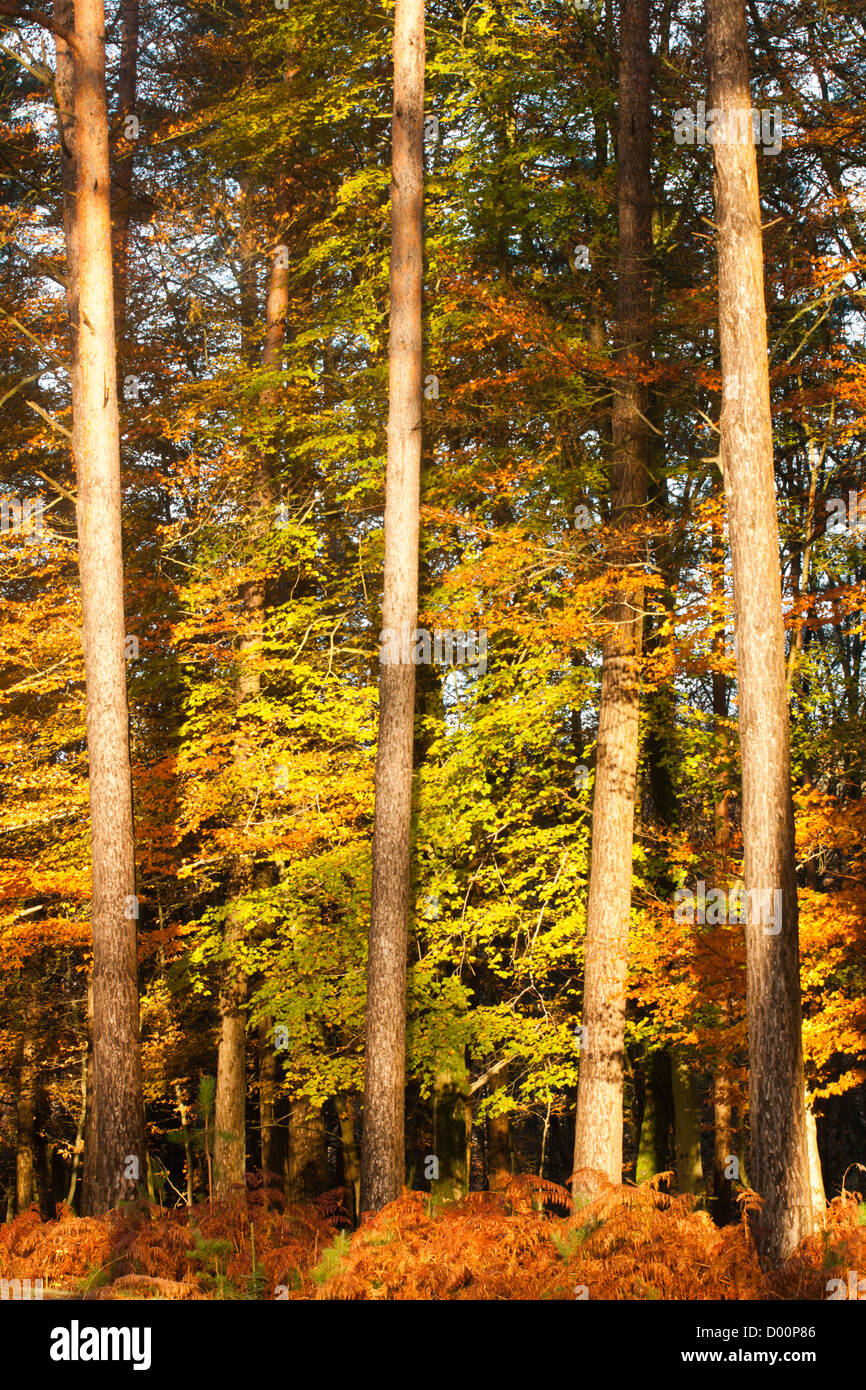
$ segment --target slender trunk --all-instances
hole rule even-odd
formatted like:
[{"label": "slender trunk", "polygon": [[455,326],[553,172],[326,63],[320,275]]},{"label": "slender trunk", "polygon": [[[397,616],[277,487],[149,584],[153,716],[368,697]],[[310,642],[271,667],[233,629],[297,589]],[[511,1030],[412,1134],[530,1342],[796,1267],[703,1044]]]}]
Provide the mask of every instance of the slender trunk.
[{"label": "slender trunk", "polygon": [[247,976],[237,963],[236,954],[245,937],[243,918],[238,913],[227,918],[225,933],[226,959],[219,992],[220,1035],[218,1044],[217,1081],[215,1103],[213,1162],[213,1196],[219,1200],[228,1199],[244,1182],[246,1167],[246,1136],[245,1113],[246,1083],[246,1022]]},{"label": "slender trunk", "polygon": [[718,1224],[726,1224],[734,1213],[734,1202],[732,1182],[727,1173],[733,1155],[733,1110],[730,1094],[730,1085],[727,1070],[723,1065],[716,1070],[713,1080],[713,1113],[714,1137],[712,1193],[713,1191],[713,1215]]},{"label": "slender trunk", "polygon": [[175,1084],[174,1090],[184,1138],[186,1177],[186,1203],[189,1209],[193,1204],[193,1162],[192,1149],[189,1134],[189,1119],[188,1108],[183,1101],[179,1084]]},{"label": "slender trunk", "polygon": [[[487,1162],[488,1186],[490,1191],[503,1191],[512,1179],[513,1165],[511,1115],[506,1112],[501,1114],[489,1116],[487,1122]],[[496,1090],[505,1090],[508,1085],[508,1072],[506,1068],[497,1081]]]},{"label": "slender trunk", "polygon": [[671,1074],[674,1111],[676,1163],[679,1192],[703,1196],[705,1192],[701,1154],[700,1133],[700,1116],[694,1092],[694,1087],[690,1059],[678,1049],[673,1049],[671,1055]]},{"label": "slender trunk", "polygon": [[89,1048],[86,1046],[83,1052],[81,1066],[80,1094],[81,1098],[75,1143],[73,1153],[69,1187],[65,1203],[68,1209],[72,1212],[77,1184],[80,1165],[85,1143],[85,1126],[87,1111],[88,1081],[88,1062]]},{"label": "slender trunk", "polygon": [[813,1222],[816,1227],[823,1227],[827,1204],[818,1145],[816,1117],[806,1097],[806,1110],[805,1108],[810,1187]]},{"label": "slender trunk", "polygon": [[92,857],[93,1005],[93,1060],[95,1141],[86,1148],[83,1205],[88,1214],[101,1214],[133,1195],[144,1164],[143,1104],[140,1055],[134,848],[125,661],[119,426],[116,384],[107,107],[105,89],[104,7],[102,0],[57,0],[55,12],[77,37],[73,55],[64,40],[56,38],[69,307],[72,338],[72,446],[78,485],[77,522],[86,693]]},{"label": "slender trunk", "polygon": [[36,1092],[38,1071],[36,1050],[37,1032],[32,999],[26,999],[25,1004],[24,1030],[22,1038],[17,1105],[16,1186],[17,1211],[21,1213],[29,1209],[36,1199],[35,1163],[34,1156],[34,1131]]},{"label": "slender trunk", "polygon": [[[728,507],[738,644],[739,722],[742,755],[744,875],[749,900],[747,927],[747,1008],[749,1017],[751,1165],[753,1182],[764,1201],[756,1234],[760,1254],[770,1264],[785,1259],[812,1227],[804,1101],[797,904],[785,662],[764,292],[760,202],[754,144],[717,139],[714,148],[722,376],[721,461]],[[707,0],[707,56],[711,107],[725,113],[731,124],[751,108],[745,0]]]},{"label": "slender trunk", "polygon": [[289,1117],[289,1150],[287,1196],[291,1202],[309,1202],[326,1190],[328,1184],[326,1138],[322,1108],[313,1106],[306,1098],[301,1097],[292,1102]]},{"label": "slender trunk", "polygon": [[[237,954],[247,932],[243,912],[231,912],[227,918],[225,932],[226,958],[223,968],[219,1007],[220,1013],[214,1147],[215,1195],[225,1199],[230,1189],[243,1182],[246,1162],[245,1104],[247,978]],[[256,578],[243,585],[242,597],[244,628],[239,642],[237,699],[239,706],[258,697],[261,687],[260,665],[267,594],[264,578]],[[288,273],[281,248],[273,249],[268,285],[263,363],[264,370],[275,370],[281,365],[288,294]],[[249,536],[253,544],[271,525],[275,494],[269,457],[258,447],[251,500],[252,523]],[[255,313],[254,280],[251,273],[251,257],[244,248],[241,276],[241,316],[245,358],[249,353],[250,326]],[[254,875],[253,864],[240,858],[236,865],[234,890],[239,897],[250,886]],[[235,766],[242,775],[251,752],[240,728],[234,750]],[[271,404],[271,393],[264,392],[263,403]]]},{"label": "slender trunk", "polygon": [[259,1092],[261,1139],[261,1165],[264,1172],[285,1182],[287,1167],[287,1131],[285,1125],[279,1122],[276,1115],[276,1104],[279,1076],[279,1066],[272,1038],[273,1020],[265,1017],[259,1024]]},{"label": "slender trunk", "polygon": [[[616,595],[608,613],[613,627],[604,641],[586,936],[583,1017],[586,1038],[581,1050],[576,1122],[574,1170],[599,1170],[618,1185],[622,1179],[624,1038],[639,705],[639,671],[642,629],[640,592]],[[620,353],[635,368],[647,360],[650,323],[651,179],[649,0],[623,0],[620,68],[618,334]],[[627,532],[639,519],[646,494],[647,432],[645,423],[647,392],[636,369],[620,379],[613,409],[611,498],[612,528],[620,530],[615,557],[622,562],[633,558]]]},{"label": "slender trunk", "polygon": [[360,1156],[355,1137],[355,1125],[354,1120],[355,1108],[353,1099],[347,1095],[336,1098],[336,1106],[340,1127],[343,1151],[344,1172],[351,1189],[353,1207],[352,1212],[353,1222],[357,1223],[360,1206]]},{"label": "slender trunk", "polygon": [[404,1181],[404,1128],[406,945],[409,890],[415,671],[410,648],[417,621],[420,473],[422,434],[423,126],[425,44],[424,0],[396,0],[394,42],[394,107],[392,125],[392,227],[390,305],[388,450],[385,496],[383,643],[380,671],[371,914],[367,976],[364,1115],[362,1149],[361,1213],[375,1211],[399,1195]]}]

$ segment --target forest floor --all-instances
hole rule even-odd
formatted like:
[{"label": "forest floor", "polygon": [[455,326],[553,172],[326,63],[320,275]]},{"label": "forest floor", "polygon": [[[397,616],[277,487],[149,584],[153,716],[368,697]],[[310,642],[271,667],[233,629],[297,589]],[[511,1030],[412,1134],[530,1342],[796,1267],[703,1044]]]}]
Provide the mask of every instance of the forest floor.
[{"label": "forest floor", "polygon": [[0,1279],[43,1279],[45,1298],[201,1300],[238,1299],[714,1300],[826,1300],[830,1278],[840,1278],[847,1289],[849,1269],[866,1269],[866,1206],[850,1193],[833,1200],[823,1229],[806,1239],[782,1269],[765,1274],[757,1262],[747,1209],[740,1223],[718,1228],[690,1197],[669,1195],[658,1182],[640,1187],[607,1187],[573,1214],[566,1190],[529,1178],[517,1178],[504,1194],[478,1193],[432,1211],[429,1195],[410,1191],[354,1231],[348,1227],[339,1190],[304,1206],[289,1206],[265,1188],[251,1189],[238,1201],[176,1209],[127,1210],[104,1219],[78,1218],[61,1208],[57,1220],[44,1221],[35,1209],[0,1227]]}]

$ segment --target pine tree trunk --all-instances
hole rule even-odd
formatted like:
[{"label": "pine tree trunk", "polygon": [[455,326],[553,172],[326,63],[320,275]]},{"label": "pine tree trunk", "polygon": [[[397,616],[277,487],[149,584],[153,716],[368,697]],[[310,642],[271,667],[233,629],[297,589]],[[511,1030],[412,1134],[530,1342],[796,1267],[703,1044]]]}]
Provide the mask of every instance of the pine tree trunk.
[{"label": "pine tree trunk", "polygon": [[[361,1192],[361,1213],[376,1211],[400,1194],[404,1179],[405,991],[413,757],[415,668],[408,647],[417,622],[419,511],[422,405],[422,366],[424,18],[424,0],[396,0],[394,42],[394,100],[392,148],[388,455],[385,492],[383,631],[397,634],[399,659],[382,661],[380,668],[371,915],[368,956]],[[392,655],[385,640],[382,657]]]},{"label": "pine tree trunk", "polygon": [[[722,376],[721,461],[728,507],[738,648],[739,724],[742,756],[744,868],[745,887],[750,895],[747,930],[747,1006],[749,1022],[751,1155],[752,1180],[764,1203],[756,1234],[760,1253],[770,1264],[785,1259],[812,1226],[805,1120],[799,973],[798,922],[781,595],[757,161],[753,143],[718,142],[714,144]],[[745,0],[707,0],[707,55],[711,107],[729,113],[751,110]],[[781,910],[772,924],[768,920],[775,893],[781,893]],[[767,894],[767,910],[761,912],[762,895]]]},{"label": "pine tree trunk", "polygon": [[[144,1166],[143,1106],[139,1032],[134,846],[125,659],[119,429],[115,359],[107,108],[105,86],[104,6],[101,0],[74,0],[75,50],[57,37],[57,89],[60,108],[68,289],[72,342],[72,448],[76,466],[78,551],[83,623],[93,880],[93,1074],[95,1138],[85,1151],[83,1204],[86,1214],[101,1214],[134,1194]],[[54,11],[70,29],[70,5],[59,0]]]},{"label": "pine tree trunk", "polygon": [[[574,1171],[597,1170],[619,1185],[622,1177],[626,980],[632,873],[632,851],[638,736],[642,595],[616,595],[607,614],[613,627],[604,641],[587,915],[584,994],[582,1024],[586,1031],[580,1061],[575,1140]],[[649,0],[623,0],[621,23],[619,163],[618,340],[621,355],[636,366],[647,359],[650,322],[651,183]],[[645,423],[647,392],[636,371],[618,384],[613,408],[611,498],[612,528],[621,530],[613,558],[622,563],[635,558],[626,531],[639,520],[646,493],[647,431]]]}]

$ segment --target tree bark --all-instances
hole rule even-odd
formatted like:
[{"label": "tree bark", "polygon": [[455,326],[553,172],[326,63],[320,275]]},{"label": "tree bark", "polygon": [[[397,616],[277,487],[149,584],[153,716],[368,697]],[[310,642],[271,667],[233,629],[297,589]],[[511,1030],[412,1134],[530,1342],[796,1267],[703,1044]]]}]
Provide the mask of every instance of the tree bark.
[{"label": "tree bark", "polygon": [[641,1183],[649,1181],[659,1173],[664,1171],[668,1152],[668,1138],[671,1122],[672,1099],[671,1094],[671,1077],[668,1052],[661,1050],[655,1050],[647,1055],[645,1069],[645,1100],[640,1133],[636,1172],[636,1182]]},{"label": "tree bark", "polygon": [[[714,151],[722,377],[721,462],[729,515],[738,652],[740,742],[742,751],[744,875],[749,904],[747,927],[747,1004],[749,1023],[751,1155],[752,1179],[764,1202],[755,1236],[765,1262],[783,1261],[812,1227],[805,1120],[793,815],[790,781],[789,736],[764,292],[760,202],[755,145],[716,140]],[[751,110],[745,0],[707,0],[707,58],[711,107],[729,113]],[[770,924],[760,906],[764,893],[774,905],[781,893],[781,911]]]},{"label": "tree bark", "polygon": [[34,1129],[38,1067],[36,1054],[37,1032],[32,997],[24,1000],[25,1007],[24,1028],[21,1043],[21,1055],[17,1104],[16,1181],[17,1212],[21,1213],[29,1209],[36,1199],[35,1161],[34,1156]]},{"label": "tree bark", "polygon": [[351,1191],[353,1223],[357,1223],[360,1206],[360,1156],[355,1137],[355,1104],[352,1097],[346,1095],[337,1097],[335,1102],[339,1121],[343,1151],[344,1172]]},{"label": "tree bark", "polygon": [[[641,593],[616,594],[608,612],[612,627],[604,641],[586,933],[583,1025],[587,1032],[581,1050],[576,1121],[574,1170],[599,1170],[618,1185],[622,1176],[626,977],[631,892],[635,789],[638,747],[639,671],[642,638]],[[621,533],[613,548],[621,564],[635,556],[626,531],[638,521],[645,500],[648,441],[646,421],[647,392],[639,377],[639,365],[647,360],[651,310],[650,55],[648,0],[623,0],[621,23],[619,161],[618,348],[630,367],[617,389],[612,420],[611,525]]]},{"label": "tree bark", "polygon": [[431,1183],[434,1200],[441,1203],[458,1200],[467,1194],[469,1181],[469,1147],[471,1135],[471,1112],[468,1095],[468,1076],[464,1058],[456,1054],[438,1068],[434,1081],[433,1108],[433,1152],[439,1163],[439,1177]]},{"label": "tree bark", "polygon": [[[417,622],[420,471],[422,435],[423,129],[425,44],[423,0],[396,0],[394,42],[394,100],[392,146],[388,456],[385,492],[383,628],[399,635],[399,659],[383,659],[380,667],[378,742],[376,765],[371,916],[367,976],[364,1113],[362,1146],[361,1213],[376,1211],[401,1193],[404,1175],[405,992],[413,754],[415,669],[408,646]],[[393,655],[386,641],[381,656]]]},{"label": "tree bark", "polygon": [[302,1097],[292,1101],[289,1117],[289,1150],[287,1196],[291,1202],[309,1202],[326,1190],[328,1184],[326,1139],[322,1107],[314,1107],[306,1098]]},{"label": "tree bark", "polygon": [[671,1074],[674,1111],[676,1164],[679,1192],[695,1195],[705,1195],[701,1152],[700,1117],[695,1097],[691,1067],[688,1058],[676,1047],[671,1054]]},{"label": "tree bark", "polygon": [[54,16],[75,33],[74,53],[64,39],[56,37],[58,102],[62,150],[68,296],[72,337],[72,447],[78,479],[77,526],[86,691],[93,886],[93,1092],[95,1139],[84,1152],[83,1208],[87,1214],[101,1214],[133,1195],[144,1164],[143,1107],[139,1031],[134,846],[125,659],[119,425],[116,383],[107,110],[105,84],[104,5],[98,0],[57,0]]}]

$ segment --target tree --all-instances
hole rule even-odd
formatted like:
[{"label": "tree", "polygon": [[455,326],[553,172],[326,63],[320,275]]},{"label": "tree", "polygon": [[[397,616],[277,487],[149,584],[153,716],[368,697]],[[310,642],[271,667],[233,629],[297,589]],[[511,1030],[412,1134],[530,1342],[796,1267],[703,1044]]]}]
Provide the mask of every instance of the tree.
[{"label": "tree", "polygon": [[[74,196],[64,196],[68,293],[72,339],[72,447],[79,491],[76,506],[86,692],[92,863],[93,1000],[92,1009],[93,1140],[85,1150],[83,1206],[91,1214],[103,1213],[134,1192],[145,1163],[137,965],[137,940],[131,768],[129,751],[121,524],[120,440],[116,377],[114,307],[112,275],[108,124],[105,83],[104,5],[101,0],[75,0],[74,8],[60,0],[55,11],[68,30],[74,24],[71,40],[56,36],[61,139],[67,188],[71,187],[70,165],[74,166]],[[68,121],[70,95],[74,120]]]},{"label": "tree", "polygon": [[[763,1257],[774,1262],[785,1259],[812,1228],[802,1054],[798,914],[785,662],[763,270],[762,229],[756,155],[749,116],[745,143],[741,120],[751,109],[745,0],[707,0],[706,45],[710,106],[724,116],[723,134],[714,145],[722,396],[720,458],[728,509],[738,650],[738,712],[742,762],[742,809],[745,887],[748,896],[747,947],[747,1000],[750,1066],[751,1180],[763,1200],[757,1240]],[[781,894],[781,914],[765,910]]]},{"label": "tree", "polygon": [[[424,0],[396,0],[394,38],[394,95],[392,143],[388,452],[385,492],[385,547],[378,736],[375,782],[372,893],[367,980],[364,1111],[360,1207],[362,1213],[375,1211],[398,1196],[403,1185],[406,958],[409,889],[415,678],[412,656],[418,604],[418,559],[422,405],[423,162],[425,37]],[[388,632],[399,634],[399,656],[391,661],[387,641]]]},{"label": "tree", "polygon": [[[631,897],[635,788],[638,750],[639,670],[642,641],[642,591],[639,587],[615,593],[609,608],[610,631],[604,640],[597,762],[593,805],[591,865],[587,909],[582,1045],[578,1088],[574,1170],[597,1169],[619,1184],[622,1174],[623,1084],[625,1053],[626,978]],[[646,422],[647,388],[641,377],[641,365],[648,360],[652,192],[651,177],[649,0],[622,0],[619,82],[619,222],[617,335],[623,369],[612,412],[611,522],[621,563],[631,558],[628,532],[634,528],[645,499],[648,438]]]}]

